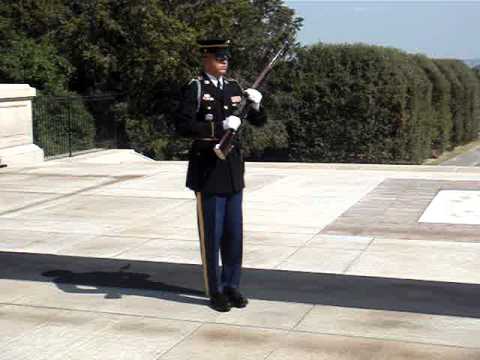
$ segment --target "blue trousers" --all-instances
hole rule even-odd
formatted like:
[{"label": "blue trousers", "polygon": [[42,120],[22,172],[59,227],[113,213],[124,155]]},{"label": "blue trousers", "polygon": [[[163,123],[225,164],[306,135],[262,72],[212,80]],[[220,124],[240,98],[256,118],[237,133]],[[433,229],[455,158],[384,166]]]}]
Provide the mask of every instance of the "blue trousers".
[{"label": "blue trousers", "polygon": [[[222,291],[224,287],[239,288],[243,251],[243,228],[242,203],[243,191],[240,192],[222,195],[197,192],[197,215],[203,267],[203,271],[206,293],[208,297],[213,293]],[[219,254],[221,254],[222,264],[221,270],[219,264]]]}]

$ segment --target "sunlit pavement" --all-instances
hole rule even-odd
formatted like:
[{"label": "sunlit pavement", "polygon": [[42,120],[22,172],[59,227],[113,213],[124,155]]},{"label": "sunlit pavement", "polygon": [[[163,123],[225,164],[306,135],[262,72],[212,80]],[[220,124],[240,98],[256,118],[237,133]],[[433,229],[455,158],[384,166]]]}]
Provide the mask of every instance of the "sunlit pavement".
[{"label": "sunlit pavement", "polygon": [[114,150],[47,162],[39,166],[22,168],[8,167],[0,170],[0,360],[35,359],[229,359],[480,359],[480,168],[335,164],[247,163],[244,211],[245,245],[242,288],[251,301],[248,307],[220,314],[209,308],[203,293],[201,261],[197,232],[194,195],[184,187],[186,162],[152,162],[131,151]]}]

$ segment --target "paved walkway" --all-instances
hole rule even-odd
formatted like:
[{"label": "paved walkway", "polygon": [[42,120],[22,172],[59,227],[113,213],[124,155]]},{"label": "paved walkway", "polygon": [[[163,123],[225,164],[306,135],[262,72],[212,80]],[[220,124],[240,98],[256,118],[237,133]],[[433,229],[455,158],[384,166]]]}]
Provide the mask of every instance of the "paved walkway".
[{"label": "paved walkway", "polygon": [[0,360],[43,359],[143,359],[265,359],[272,360],[295,359],[480,359],[480,229],[479,218],[480,168],[272,163],[248,163],[245,201],[245,252],[243,288],[252,301],[247,308],[219,314],[208,307],[202,292],[202,276],[196,228],[194,196],[184,188],[185,162],[152,162],[126,151],[112,151],[47,162],[40,167],[0,169]]},{"label": "paved walkway", "polygon": [[477,147],[465,153],[459,155],[451,159],[445,161],[438,165],[447,166],[480,166],[480,147]]}]

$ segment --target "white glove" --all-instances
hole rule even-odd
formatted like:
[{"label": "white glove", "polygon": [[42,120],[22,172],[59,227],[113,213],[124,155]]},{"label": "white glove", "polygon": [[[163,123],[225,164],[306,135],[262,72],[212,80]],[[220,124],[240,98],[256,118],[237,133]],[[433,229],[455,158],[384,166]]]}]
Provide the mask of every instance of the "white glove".
[{"label": "white glove", "polygon": [[238,129],[241,124],[241,121],[239,117],[232,115],[230,116],[228,116],[223,122],[223,128],[226,130],[231,129],[235,131]]},{"label": "white glove", "polygon": [[262,99],[263,96],[262,95],[258,90],[251,88],[247,89],[245,91],[246,95],[247,93],[247,97],[251,102],[252,100],[252,107],[256,110],[258,111],[260,108],[260,103]]}]

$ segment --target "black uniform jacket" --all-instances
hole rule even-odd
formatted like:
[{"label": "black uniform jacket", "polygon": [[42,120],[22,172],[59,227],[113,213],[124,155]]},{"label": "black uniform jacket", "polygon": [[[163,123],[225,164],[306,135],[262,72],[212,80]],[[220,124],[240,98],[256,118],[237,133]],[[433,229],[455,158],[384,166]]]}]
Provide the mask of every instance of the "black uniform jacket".
[{"label": "black uniform jacket", "polygon": [[[219,89],[211,82],[205,73],[197,78],[193,80],[184,88],[180,105],[176,118],[176,129],[179,134],[194,139],[190,150],[186,186],[194,191],[218,194],[226,194],[241,191],[244,187],[244,162],[241,150],[240,136],[236,135],[234,148],[224,161],[219,159],[213,151],[215,145],[225,132],[222,123],[227,117],[233,114],[240,104],[244,92],[235,80],[224,78],[223,90]],[[260,112],[250,108],[246,118],[252,125],[263,126],[267,119],[264,109],[260,106]]]}]

